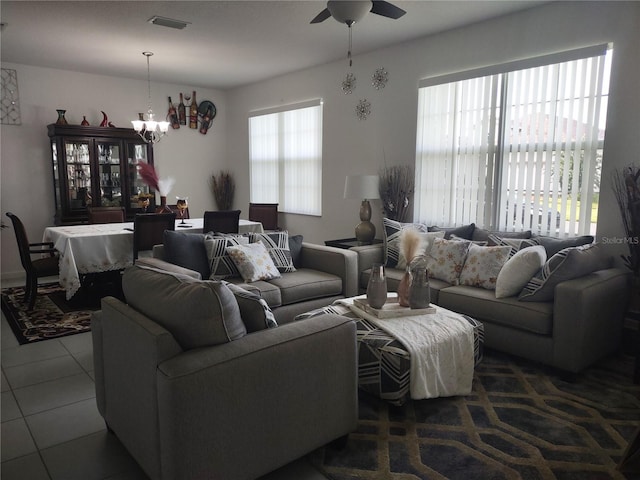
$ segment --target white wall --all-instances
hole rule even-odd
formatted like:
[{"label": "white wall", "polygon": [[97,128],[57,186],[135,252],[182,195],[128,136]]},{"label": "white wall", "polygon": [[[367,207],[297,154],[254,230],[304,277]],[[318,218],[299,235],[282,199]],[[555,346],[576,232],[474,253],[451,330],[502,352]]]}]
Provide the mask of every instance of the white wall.
[{"label": "white wall", "polygon": [[[147,82],[136,80],[95,75],[15,64],[3,63],[2,68],[15,69],[17,74],[22,125],[1,125],[0,163],[1,185],[0,199],[3,221],[11,223],[4,213],[11,211],[23,219],[31,242],[40,241],[45,227],[53,224],[53,217],[55,212],[50,147],[46,126],[57,119],[56,108],[67,109],[66,117],[69,123],[79,125],[84,114],[91,125],[100,125],[103,110],[117,127],[131,127],[130,120],[136,118],[138,112],[147,110]],[[171,130],[154,148],[155,164],[160,177],[175,177],[176,183],[168,197],[168,203],[175,203],[175,195],[189,196],[191,212],[195,213],[216,208],[209,182],[210,175],[221,169],[226,150],[226,127],[227,107],[224,93],[217,90],[196,89],[197,101],[210,100],[216,105],[218,113],[206,136],[184,126],[175,131]],[[23,274],[12,229],[6,228],[0,234],[2,279]],[[191,86],[152,83],[152,102],[157,118],[164,118],[168,108],[167,96],[171,96],[176,106],[179,101],[179,93],[194,90]]]},{"label": "white wall", "polygon": [[[523,12],[417,40],[365,55],[354,55],[353,66],[358,85],[351,96],[341,92],[341,82],[347,72],[347,60],[313,68],[230,91],[228,98],[228,160],[243,177],[248,177],[247,114],[253,110],[320,97],[324,99],[323,161],[323,217],[286,215],[284,226],[294,233],[302,233],[307,241],[321,242],[327,239],[353,236],[353,228],[358,221],[359,201],[343,199],[344,177],[349,174],[375,174],[383,164],[413,164],[415,160],[415,142],[418,83],[420,79],[590,45],[613,42],[615,47],[609,109],[598,234],[598,238],[624,235],[615,200],[609,187],[611,169],[639,161],[637,138],[640,133],[640,96],[637,91],[640,80],[640,2],[555,2]],[[377,91],[370,86],[371,75],[380,66],[389,72],[389,82],[383,90]],[[354,110],[357,99],[371,100],[372,114],[366,121],[357,120]],[[373,220],[381,236],[380,201],[373,201]],[[248,182],[242,182],[238,190],[241,205],[249,201]],[[353,33],[357,53],[357,28]]]}]

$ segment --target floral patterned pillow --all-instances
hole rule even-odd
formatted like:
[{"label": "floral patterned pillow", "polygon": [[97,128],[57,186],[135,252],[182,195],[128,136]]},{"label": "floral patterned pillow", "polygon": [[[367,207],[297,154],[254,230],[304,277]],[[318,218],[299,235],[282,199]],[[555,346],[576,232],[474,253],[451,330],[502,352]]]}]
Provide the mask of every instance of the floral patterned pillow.
[{"label": "floral patterned pillow", "polygon": [[490,290],[495,290],[497,278],[500,271],[509,258],[516,252],[515,248],[508,246],[480,246],[473,244],[469,248],[467,256],[464,265],[460,274],[460,284],[483,288]]},{"label": "floral patterned pillow", "polygon": [[428,269],[430,277],[445,281],[453,285],[457,285],[459,281],[459,277],[462,270],[469,247],[472,242],[463,240],[448,240],[441,238],[434,238],[433,243],[428,261]]},{"label": "floral patterned pillow", "polygon": [[267,280],[280,277],[281,275],[274,263],[264,244],[259,242],[246,245],[230,246],[226,250],[240,273],[245,282],[253,282],[259,280]]}]

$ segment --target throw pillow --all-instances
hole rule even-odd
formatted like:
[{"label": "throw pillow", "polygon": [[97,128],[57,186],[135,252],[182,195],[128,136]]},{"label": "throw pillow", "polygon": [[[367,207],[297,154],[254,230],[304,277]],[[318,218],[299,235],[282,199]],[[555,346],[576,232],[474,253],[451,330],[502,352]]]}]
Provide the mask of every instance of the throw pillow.
[{"label": "throw pillow", "polygon": [[497,235],[491,234],[488,237],[488,245],[509,246],[514,247],[518,251],[524,248],[539,245],[538,241],[536,239],[526,238],[517,238],[501,237]]},{"label": "throw pillow", "polygon": [[603,252],[600,243],[566,248],[557,253],[548,260],[538,274],[531,278],[518,297],[522,301],[532,301],[541,302],[553,300],[556,286],[561,282],[586,275],[592,272],[610,267],[610,260]]},{"label": "throw pillow", "polygon": [[574,237],[564,239],[546,236],[536,236],[534,237],[539,244],[545,247],[546,252],[549,259],[558,252],[566,248],[590,244],[594,242],[594,237],[590,235],[586,235],[582,236]]},{"label": "throw pillow", "polygon": [[242,320],[238,304],[232,292],[221,282],[196,280],[190,277],[152,268],[135,265],[126,269],[122,280],[123,292],[127,302],[131,307],[152,319],[170,332],[184,350],[225,343],[246,336],[246,329]]},{"label": "throw pillow", "polygon": [[512,254],[513,248],[510,246],[482,246],[472,243],[469,247],[467,255],[460,275],[459,284],[478,287],[490,290],[495,290],[497,280],[499,273]]},{"label": "throw pillow", "polygon": [[496,298],[503,298],[517,295],[525,286],[534,275],[539,272],[544,265],[547,259],[546,252],[543,246],[539,245],[524,248],[516,252],[503,266],[498,275],[495,291]]},{"label": "throw pillow", "polygon": [[460,237],[455,234],[451,234],[449,238],[448,237],[449,240],[460,241],[470,241],[474,244],[480,246],[486,246],[488,245],[488,241],[476,240],[469,240],[462,237]]},{"label": "throw pillow", "polygon": [[[444,232],[421,232],[417,235],[419,235],[421,240],[421,245],[419,250],[416,256],[422,256],[429,257],[433,244],[434,238],[444,238]],[[395,268],[405,270],[407,266],[406,259],[403,252],[399,248],[398,262]]]},{"label": "throw pillow", "polygon": [[533,236],[531,230],[519,231],[520,232],[506,231],[491,231],[476,227],[473,232],[473,234],[471,239],[475,241],[489,241],[489,235],[494,235],[503,238],[510,238],[529,239]]},{"label": "throw pillow", "polygon": [[289,248],[291,255],[294,267],[298,268],[302,267],[301,262],[302,261],[301,256],[303,239],[303,235],[289,235]]},{"label": "throw pillow", "polygon": [[400,257],[399,247],[400,235],[403,229],[410,228],[414,228],[420,232],[427,233],[428,229],[426,225],[419,223],[403,223],[393,220],[387,218],[383,218],[383,236],[384,258],[385,265],[390,268],[397,268]]},{"label": "throw pillow", "polygon": [[274,263],[264,244],[260,242],[245,245],[231,246],[227,248],[227,252],[236,266],[245,282],[252,282],[260,280],[267,280],[280,277],[281,275]]},{"label": "throw pillow", "polygon": [[287,231],[277,231],[279,232],[259,233],[250,233],[249,236],[250,243],[262,242],[265,246],[275,265],[279,272],[296,272],[289,246],[289,237]]},{"label": "throw pillow", "polygon": [[249,291],[237,285],[230,283],[225,283],[234,295],[239,306],[242,319],[248,333],[271,328],[277,327],[277,323],[271,309],[263,298],[258,294]]},{"label": "throw pillow", "polygon": [[248,244],[249,240],[246,236],[212,236],[207,234],[204,241],[210,270],[209,279],[216,280],[233,277],[239,277],[240,274],[235,264],[226,251],[227,247]]},{"label": "throw pillow", "polygon": [[165,260],[170,263],[199,272],[203,279],[209,278],[210,274],[210,268],[204,241],[206,235],[202,234],[188,233],[166,230],[163,235],[164,252]]},{"label": "throw pillow", "polygon": [[458,284],[460,274],[471,242],[462,240],[456,241],[439,238],[435,238],[432,247],[430,256],[427,261],[428,269],[430,277],[442,280],[454,285]]},{"label": "throw pillow", "polygon": [[445,231],[445,239],[450,239],[451,235],[455,235],[461,238],[469,240],[473,239],[473,234],[476,228],[474,223],[473,223],[459,227],[444,227],[432,226],[427,229],[431,232],[441,231]]}]

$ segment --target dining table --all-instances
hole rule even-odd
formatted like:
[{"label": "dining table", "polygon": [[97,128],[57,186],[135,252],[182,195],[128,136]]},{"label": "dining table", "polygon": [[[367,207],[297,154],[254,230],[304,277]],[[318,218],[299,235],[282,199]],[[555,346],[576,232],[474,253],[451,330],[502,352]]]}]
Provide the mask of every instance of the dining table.
[{"label": "dining table", "polygon": [[[65,290],[67,300],[71,299],[80,289],[82,277],[87,274],[121,270],[133,264],[133,221],[122,223],[90,224],[45,227],[43,238],[43,242],[52,242],[55,248],[59,253],[59,283]],[[176,219],[176,226],[175,230],[190,233],[202,233],[203,227],[203,218],[193,218],[184,220]],[[259,222],[239,219],[239,234],[254,232],[264,233],[263,225]]]}]

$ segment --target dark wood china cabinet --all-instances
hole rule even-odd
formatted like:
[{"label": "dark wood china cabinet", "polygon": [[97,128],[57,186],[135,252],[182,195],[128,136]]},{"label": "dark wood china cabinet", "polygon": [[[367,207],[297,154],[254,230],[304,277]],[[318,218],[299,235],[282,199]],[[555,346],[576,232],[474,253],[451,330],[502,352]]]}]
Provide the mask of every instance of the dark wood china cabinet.
[{"label": "dark wood china cabinet", "polygon": [[55,220],[56,225],[63,225],[87,223],[87,206],[121,206],[125,208],[127,219],[131,220],[136,213],[141,213],[142,209],[138,203],[138,196],[143,193],[152,195],[149,211],[153,211],[155,193],[141,180],[135,164],[141,161],[153,164],[153,149],[151,143],[145,143],[133,129],[50,124],[47,132],[50,138],[56,211]]}]

